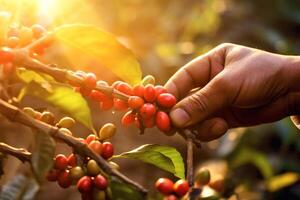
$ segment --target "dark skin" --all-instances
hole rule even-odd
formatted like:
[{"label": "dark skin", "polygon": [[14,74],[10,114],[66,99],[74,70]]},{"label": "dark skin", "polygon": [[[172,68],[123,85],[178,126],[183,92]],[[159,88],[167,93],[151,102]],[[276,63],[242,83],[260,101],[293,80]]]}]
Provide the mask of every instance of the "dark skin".
[{"label": "dark skin", "polygon": [[255,49],[233,44],[221,44],[204,55],[195,59],[183,67],[171,77],[165,86],[169,92],[173,94],[180,100],[172,110],[170,114],[173,124],[179,128],[192,127],[197,130],[199,139],[205,141],[209,141],[220,137],[230,128],[245,126],[250,126],[277,121],[285,117],[290,116],[295,125],[300,128],[300,56],[287,56],[275,54]]}]

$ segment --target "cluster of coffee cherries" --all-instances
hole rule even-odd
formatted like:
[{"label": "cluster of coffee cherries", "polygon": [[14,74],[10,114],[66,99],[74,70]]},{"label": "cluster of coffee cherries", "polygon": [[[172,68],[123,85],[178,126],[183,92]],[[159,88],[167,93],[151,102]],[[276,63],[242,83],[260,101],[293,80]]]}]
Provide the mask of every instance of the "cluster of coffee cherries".
[{"label": "cluster of coffee cherries", "polygon": [[[54,160],[54,164],[53,169],[50,170],[47,176],[47,180],[53,182],[57,181],[58,185],[63,188],[67,188],[75,184],[77,188],[81,194],[83,200],[105,200],[105,197],[109,192],[108,188],[109,182],[106,176],[102,172],[100,167],[95,160],[88,158],[84,158],[76,154],[70,154],[68,157],[62,154],[58,154]],[[116,128],[113,124],[109,123],[102,127],[97,135],[93,134],[88,135],[85,139],[79,137],[79,140],[87,145],[93,152],[107,160],[113,156],[114,152],[114,147],[110,142],[104,141],[110,138],[116,133]],[[108,162],[111,168],[119,169],[119,167],[116,163],[112,162]]]},{"label": "cluster of coffee cherries", "polygon": [[[35,24],[30,27],[13,25],[14,26],[11,26],[7,32],[3,46],[0,49],[0,62],[3,66],[4,74],[11,74],[15,69],[13,64],[14,58],[13,49],[16,49],[25,47],[43,36],[47,33],[46,29],[42,26],[38,24]],[[40,55],[42,55],[47,48],[51,45],[53,41],[53,37],[49,34],[44,40],[37,45],[32,49],[29,51],[31,57],[36,58]]]},{"label": "cluster of coffee cherries", "polygon": [[160,178],[156,181],[155,185],[156,189],[162,194],[165,196],[164,200],[178,200],[178,199],[183,197],[188,193],[189,189],[189,185],[187,181],[183,179],[181,179],[175,182],[175,183],[171,180],[167,178]]},{"label": "cluster of coffee cherries", "polygon": [[117,111],[127,111],[122,118],[122,125],[127,126],[134,125],[142,130],[156,126],[163,132],[171,132],[171,122],[167,111],[172,108],[176,103],[176,98],[166,90],[163,86],[159,85],[154,86],[154,77],[150,76],[146,76],[141,83],[133,87],[127,83],[121,81],[117,81],[112,84],[111,87],[129,96],[127,99],[114,98],[105,94],[102,92],[94,89],[97,85],[101,86],[109,86],[107,82],[100,80],[99,82],[93,73],[86,73],[82,71],[78,71],[73,74],[83,78],[83,85],[75,87],[76,91],[80,92],[83,96],[88,97],[100,103],[101,110],[108,110],[113,108]]}]

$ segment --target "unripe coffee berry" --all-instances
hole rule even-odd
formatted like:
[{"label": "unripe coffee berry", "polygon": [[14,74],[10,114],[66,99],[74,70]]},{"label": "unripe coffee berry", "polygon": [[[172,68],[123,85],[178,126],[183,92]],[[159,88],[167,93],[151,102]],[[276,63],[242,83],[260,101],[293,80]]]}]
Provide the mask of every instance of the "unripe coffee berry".
[{"label": "unripe coffee berry", "polygon": [[173,189],[176,194],[180,197],[183,197],[189,190],[189,185],[187,181],[182,179],[180,180],[179,180],[174,184]]},{"label": "unripe coffee berry", "polygon": [[155,114],[156,112],[156,108],[153,104],[149,103],[145,103],[140,109],[140,114],[144,119],[148,119],[152,118]]},{"label": "unripe coffee berry", "polygon": [[144,77],[141,83],[143,83],[141,84],[145,86],[149,84],[155,85],[155,77],[151,75],[148,75]]},{"label": "unripe coffee berry", "polygon": [[91,176],[95,176],[101,172],[101,168],[99,166],[96,161],[91,159],[91,160],[88,161],[87,166],[87,173]]},{"label": "unripe coffee berry", "polygon": [[88,176],[83,176],[82,179],[81,177],[77,183],[77,188],[80,193],[88,193],[92,191],[92,188],[93,184],[92,179]]},{"label": "unripe coffee berry", "polygon": [[119,111],[123,111],[127,109],[128,107],[127,102],[123,100],[116,98],[113,99],[114,105],[113,105],[115,109],[115,110]]},{"label": "unripe coffee berry", "polygon": [[77,159],[75,155],[74,154],[70,154],[67,159],[68,165],[72,167],[78,166],[77,165]]},{"label": "unripe coffee berry", "polygon": [[116,133],[117,128],[116,127],[114,124],[110,123],[107,123],[103,126],[102,126],[98,134],[99,138],[101,141],[104,140],[111,139]]},{"label": "unripe coffee berry", "polygon": [[109,142],[104,142],[102,145],[102,151],[101,155],[104,159],[108,159],[112,157],[114,153],[114,149],[113,145]]},{"label": "unripe coffee berry", "polygon": [[139,109],[144,103],[144,101],[141,97],[137,96],[130,96],[128,100],[128,106],[133,109]]},{"label": "unripe coffee berry", "polygon": [[161,106],[167,108],[171,108],[176,104],[176,100],[175,96],[171,95],[173,94],[165,93],[161,93],[163,94],[158,95],[157,99],[157,103]]},{"label": "unripe coffee berry", "polygon": [[64,170],[67,168],[68,164],[68,162],[66,156],[62,154],[59,154],[55,157],[54,166],[55,169]]},{"label": "unripe coffee berry", "polygon": [[155,184],[156,189],[161,193],[165,195],[168,195],[172,193],[173,191],[173,187],[174,183],[169,179],[165,178],[161,178],[157,180]]},{"label": "unripe coffee berry", "polygon": [[40,120],[41,121],[51,125],[54,125],[55,119],[54,115],[50,112],[46,111],[42,113]]},{"label": "unripe coffee berry", "polygon": [[131,111],[128,111],[122,118],[121,122],[123,126],[129,126],[134,123],[136,115]]},{"label": "unripe coffee berry", "polygon": [[197,172],[195,179],[196,184],[202,186],[207,185],[210,181],[211,176],[210,175],[210,171],[208,169],[202,168]]},{"label": "unripe coffee berry", "polygon": [[69,172],[68,170],[63,170],[65,171],[61,171],[58,176],[57,180],[60,187],[61,186],[63,188],[69,188],[67,187],[71,186],[72,182],[70,177]]},{"label": "unripe coffee berry", "polygon": [[9,62],[13,62],[14,56],[14,55],[11,49],[6,47],[1,47],[0,50],[0,64],[8,63]]},{"label": "unripe coffee berry", "polygon": [[89,134],[85,140],[86,144],[90,144],[92,141],[96,140],[96,136],[94,134],[90,134],[90,136]]},{"label": "unripe coffee berry", "polygon": [[145,85],[144,94],[144,98],[146,101],[151,103],[155,101],[156,99],[156,92],[154,86],[150,84],[149,83],[146,87]]},{"label": "unripe coffee berry", "polygon": [[72,181],[72,182],[76,182],[77,181],[82,177],[86,174],[85,173],[83,169],[81,168],[83,167],[77,166],[75,168],[74,166],[71,170],[70,168],[70,177]]},{"label": "unripe coffee berry", "polygon": [[99,174],[100,175],[98,175],[94,177],[94,181],[93,182],[95,187],[100,190],[106,190],[107,186],[108,186],[108,182],[106,178],[103,176]]},{"label": "unripe coffee berry", "polygon": [[110,167],[114,169],[119,170],[120,168],[120,167],[117,163],[110,161],[108,162]]},{"label": "unripe coffee berry", "polygon": [[106,196],[105,191],[95,190],[97,189],[93,190],[92,198],[94,198],[91,200],[105,200],[106,198]]},{"label": "unripe coffee berry", "polygon": [[29,107],[24,107],[23,110],[26,114],[34,118],[35,118],[35,110],[33,108]]},{"label": "unripe coffee berry", "polygon": [[156,115],[156,125],[161,131],[166,132],[170,130],[171,128],[171,122],[169,117],[168,114],[162,111],[158,111]]},{"label": "unripe coffee berry", "polygon": [[101,155],[102,151],[102,145],[100,141],[95,140],[91,142],[88,146],[91,150],[95,152],[96,154]]},{"label": "unripe coffee berry", "polygon": [[58,122],[57,126],[61,128],[68,128],[66,129],[72,128],[75,124],[75,120],[73,118],[69,117],[64,117]]}]

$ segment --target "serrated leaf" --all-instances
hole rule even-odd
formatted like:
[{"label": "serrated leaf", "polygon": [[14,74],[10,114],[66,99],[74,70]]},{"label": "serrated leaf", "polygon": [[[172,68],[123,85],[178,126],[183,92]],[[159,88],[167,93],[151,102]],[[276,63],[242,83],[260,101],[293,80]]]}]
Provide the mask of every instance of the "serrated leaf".
[{"label": "serrated leaf", "polygon": [[39,189],[39,187],[37,183],[34,179],[27,177],[26,177],[23,175],[17,175],[16,177],[7,184],[3,186],[2,190],[0,194],[0,200],[30,200],[34,199],[35,196]]},{"label": "serrated leaf", "polygon": [[182,179],[186,178],[185,177],[185,169],[183,160],[181,155],[175,148],[167,146],[163,146],[154,144],[147,144],[128,152],[123,153],[119,155],[114,156],[114,158],[132,158],[137,159],[142,161],[156,166],[164,170],[172,173],[176,176]]},{"label": "serrated leaf", "polygon": [[18,68],[17,70],[17,74],[19,78],[23,80],[24,82],[28,84],[32,82],[34,82],[38,84],[43,88],[49,92],[52,92],[52,87],[48,80],[50,80],[54,81],[51,77],[34,72],[34,71],[23,69]]},{"label": "serrated leaf", "polygon": [[109,186],[112,192],[112,199],[117,200],[141,200],[145,199],[141,193],[136,190],[135,190],[127,184],[122,183],[115,178],[113,176],[110,181],[110,182]]},{"label": "serrated leaf", "polygon": [[[56,28],[54,32],[56,40],[61,44],[61,48],[67,47],[69,49],[63,52],[70,58],[70,62],[74,61],[73,63],[75,67],[82,69],[82,66],[92,65],[93,72],[97,74],[97,70],[102,67],[106,68],[112,72],[117,76],[127,82],[131,84],[136,84],[140,82],[142,75],[139,63],[138,62],[132,52],[123,45],[111,34],[97,27],[90,25],[74,24],[72,25],[66,25]],[[77,57],[81,59],[73,59]],[[77,66],[79,62],[81,66]],[[104,77],[100,77],[103,79]]]},{"label": "serrated leaf", "polygon": [[85,99],[79,93],[75,92],[72,88],[55,84],[52,84],[52,90],[54,90],[50,93],[41,88],[36,84],[34,83],[30,83],[32,84],[27,85],[24,92],[21,93],[26,94],[28,94],[36,96],[46,101],[56,107],[60,109],[74,119],[79,122],[86,126],[88,128],[94,131],[94,130],[91,117],[91,112],[89,107]]},{"label": "serrated leaf", "polygon": [[33,172],[36,178],[39,182],[42,182],[45,178],[46,173],[52,168],[53,164],[53,158],[55,154],[55,143],[51,136],[50,137],[47,133],[39,132],[36,134],[35,141],[35,148],[32,154],[31,162],[33,170]]}]

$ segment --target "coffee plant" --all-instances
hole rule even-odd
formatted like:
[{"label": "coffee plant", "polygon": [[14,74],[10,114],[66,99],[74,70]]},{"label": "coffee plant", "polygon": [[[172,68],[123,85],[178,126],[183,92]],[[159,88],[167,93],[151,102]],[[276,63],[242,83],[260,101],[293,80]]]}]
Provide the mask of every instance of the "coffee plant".
[{"label": "coffee plant", "polygon": [[[173,200],[178,199],[221,199],[224,189],[224,179],[218,180],[214,182],[210,181],[210,172],[205,168],[193,175],[193,145],[199,147],[200,143],[193,130],[180,130],[173,127],[168,113],[176,103],[176,98],[160,85],[155,85],[155,79],[152,75],[145,76],[142,80],[139,65],[132,53],[125,47],[112,35],[96,27],[90,25],[76,24],[61,26],[49,31],[37,24],[28,27],[19,25],[10,24],[9,14],[1,13],[0,57],[1,85],[0,113],[5,117],[15,123],[19,123],[29,127],[35,135],[34,146],[29,153],[27,149],[15,148],[12,144],[0,143],[0,170],[3,174],[2,168],[6,155],[10,155],[30,164],[32,173],[17,176],[10,182],[2,187],[0,199],[33,199],[43,181],[56,182],[63,190],[72,187],[76,187],[83,200],[134,199],[150,199],[147,189],[124,175],[118,170],[119,166],[114,162],[114,158],[133,158],[156,166],[173,174],[178,180],[174,182],[167,178],[161,178],[154,184],[159,194],[155,199]],[[111,123],[104,124],[99,131],[94,129],[88,106],[87,99],[97,102],[103,111],[112,110],[116,112],[124,112],[121,120],[123,127],[134,126],[143,134],[147,128],[157,127],[162,133],[171,136],[178,132],[186,141],[187,147],[187,154],[186,167],[180,154],[175,148],[156,144],[146,144],[136,149],[116,155],[114,153],[114,145],[110,141],[118,131],[115,125]],[[44,61],[43,57],[50,48],[57,48],[57,44],[68,47],[64,53],[75,52],[85,64],[96,62],[100,62],[122,80],[110,84],[105,81],[105,77],[98,77],[92,72],[77,70],[72,70],[56,65],[53,59],[50,64]],[[20,106],[20,101],[27,95],[32,95],[42,99],[63,111],[67,116],[60,119],[46,109],[41,109]],[[84,138],[77,137],[71,129],[76,123],[80,123],[89,128],[90,132],[88,136]],[[70,155],[59,154],[55,155],[56,143],[66,143],[73,151]],[[21,82],[22,86],[17,95],[11,92],[10,86]]]}]

